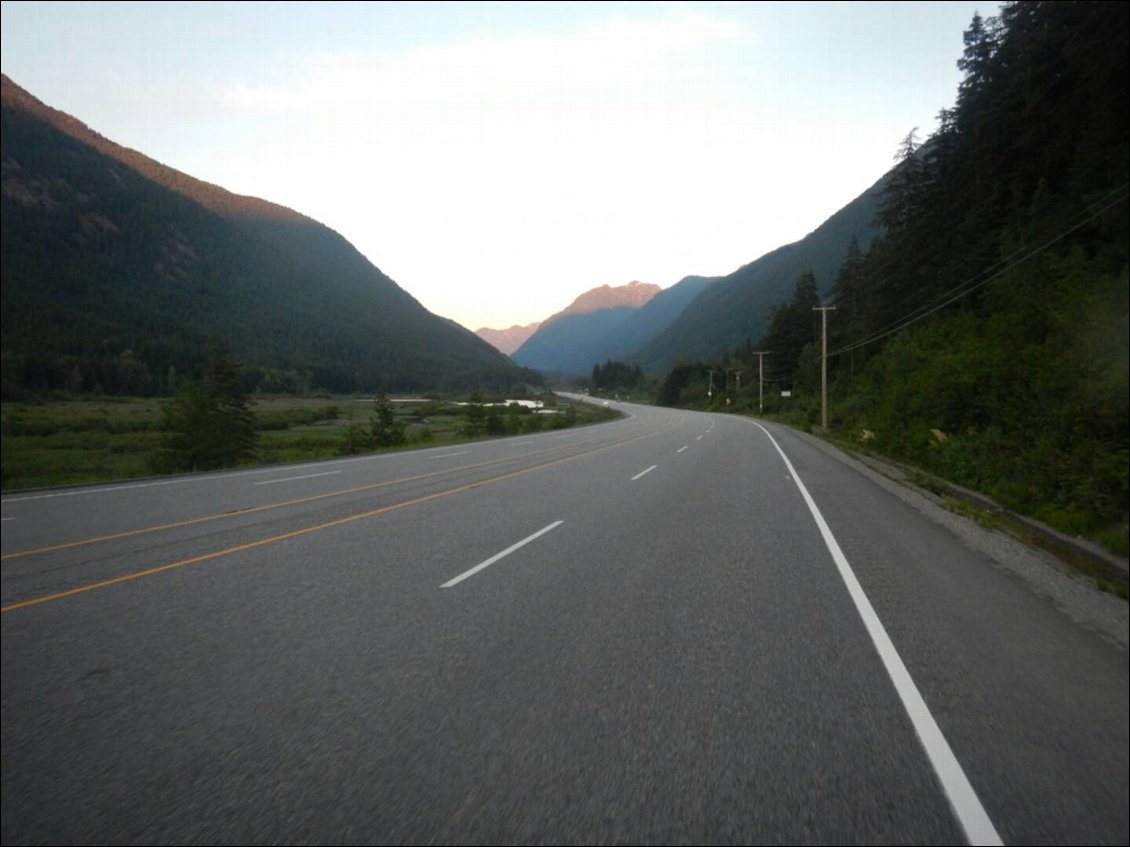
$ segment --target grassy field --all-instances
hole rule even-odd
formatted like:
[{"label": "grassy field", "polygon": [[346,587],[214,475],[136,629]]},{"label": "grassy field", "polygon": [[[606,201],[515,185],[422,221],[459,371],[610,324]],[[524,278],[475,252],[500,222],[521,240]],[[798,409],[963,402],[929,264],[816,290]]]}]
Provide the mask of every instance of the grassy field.
[{"label": "grassy field", "polygon": [[[104,398],[93,400],[60,400],[3,404],[0,408],[0,484],[5,491],[60,485],[109,481],[154,475],[153,458],[165,436],[160,398]],[[256,396],[254,409],[258,422],[257,464],[268,465],[374,451],[367,441],[374,410],[373,398],[331,397]],[[607,409],[548,396],[545,405],[554,414],[537,414],[515,407],[497,410],[492,421],[485,414],[477,426],[468,426],[467,407],[452,400],[396,400],[393,404],[397,424],[402,426],[405,440],[399,449],[463,442],[472,438],[532,431],[593,423],[617,416]]]}]

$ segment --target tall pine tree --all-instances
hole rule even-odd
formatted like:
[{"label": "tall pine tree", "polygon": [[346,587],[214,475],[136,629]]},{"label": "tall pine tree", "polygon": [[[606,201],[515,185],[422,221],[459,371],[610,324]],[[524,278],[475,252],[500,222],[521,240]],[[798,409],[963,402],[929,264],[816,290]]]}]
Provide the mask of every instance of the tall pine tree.
[{"label": "tall pine tree", "polygon": [[158,469],[168,471],[200,471],[235,466],[254,458],[257,444],[257,421],[248,398],[242,390],[239,367],[222,343],[215,341],[210,345],[202,384],[191,381],[185,382],[174,398],[162,408],[166,434],[154,460]]}]

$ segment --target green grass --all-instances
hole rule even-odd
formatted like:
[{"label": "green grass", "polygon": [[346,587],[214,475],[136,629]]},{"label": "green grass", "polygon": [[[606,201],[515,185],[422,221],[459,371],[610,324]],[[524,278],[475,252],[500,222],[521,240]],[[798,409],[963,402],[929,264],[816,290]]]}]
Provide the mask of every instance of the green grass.
[{"label": "green grass", "polygon": [[[154,475],[151,461],[163,438],[162,400],[153,398],[109,398],[94,400],[64,400],[0,404],[0,484],[5,491],[136,478]],[[283,464],[344,455],[348,429],[367,434],[373,411],[372,398],[336,397],[255,396],[253,407],[259,423],[257,465]],[[397,419],[406,423],[406,443],[397,450],[465,442],[463,408],[450,400],[421,400],[395,404]],[[574,427],[618,417],[618,412],[557,397],[546,404],[563,413],[571,407]],[[530,431],[532,414],[506,414],[509,435]],[[538,429],[563,426],[567,415],[540,416]],[[376,452],[368,448],[354,452]]]},{"label": "green grass", "polygon": [[983,528],[998,531],[1005,531],[1006,523],[1002,516],[978,506],[966,500],[959,499],[946,495],[943,500],[943,507],[956,514],[972,519]]},{"label": "green grass", "polygon": [[161,415],[158,401],[149,399],[60,401],[33,404],[4,404],[0,409],[0,449],[2,453],[0,480],[4,490],[147,476],[149,459],[160,440]]}]

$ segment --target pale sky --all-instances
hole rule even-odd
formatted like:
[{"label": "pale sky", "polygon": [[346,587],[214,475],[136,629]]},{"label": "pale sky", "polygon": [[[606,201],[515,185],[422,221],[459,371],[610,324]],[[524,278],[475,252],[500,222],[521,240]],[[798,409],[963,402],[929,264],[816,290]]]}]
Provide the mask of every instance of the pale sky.
[{"label": "pale sky", "polygon": [[639,280],[667,287],[689,274],[722,275],[807,234],[890,168],[898,143],[915,126],[925,138],[956,97],[963,32],[974,14],[997,15],[999,3],[948,2],[836,3],[108,3],[2,2],[2,72],[39,99],[82,120],[101,134],[195,177],[291,207],[334,228],[427,308],[466,326],[503,328],[546,318],[592,287]]}]

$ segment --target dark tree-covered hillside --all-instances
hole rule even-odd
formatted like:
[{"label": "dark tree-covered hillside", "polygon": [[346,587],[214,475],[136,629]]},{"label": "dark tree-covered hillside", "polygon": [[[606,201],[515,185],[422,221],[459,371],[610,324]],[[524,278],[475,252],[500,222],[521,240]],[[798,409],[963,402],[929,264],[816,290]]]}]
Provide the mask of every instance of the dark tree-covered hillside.
[{"label": "dark tree-covered hillside", "polygon": [[[923,140],[915,129],[894,141],[896,165],[884,183],[876,210],[880,233],[869,246],[850,242],[823,303],[829,304],[829,426],[836,433],[975,489],[1071,533],[1087,535],[1126,555],[1130,508],[1128,240],[1130,61],[1127,4],[1092,2],[1005,3],[998,18],[975,17],[955,53],[964,76],[953,108],[942,111],[939,131]],[[671,371],[660,397],[663,402],[711,405],[702,375],[765,365],[765,411],[810,426],[819,422],[820,326],[817,287],[802,273],[790,300],[782,299],[756,343],[730,344],[729,353]],[[756,411],[758,385],[749,379],[730,408]]]},{"label": "dark tree-covered hillside", "polygon": [[340,235],[299,213],[255,198],[240,197],[182,174],[106,140],[74,119],[47,107],[4,76],[0,133],[2,228],[0,243],[3,397],[45,390],[123,394],[173,393],[180,377],[202,378],[210,337],[219,337],[243,364],[246,391],[391,391],[481,388],[504,391],[541,378],[519,368],[469,331],[432,314],[364,258]]},{"label": "dark tree-covered hillside", "polygon": [[1128,193],[1130,79],[1127,4],[1095,2],[1022,2],[1003,5],[999,18],[973,18],[958,65],[965,73],[954,108],[943,112],[940,131],[920,144],[912,133],[903,140],[881,208],[882,232],[865,256],[850,251],[834,286],[835,310],[831,315],[832,426],[857,436],[867,429],[872,446],[913,461],[1071,531],[1101,536],[1114,549],[1126,550],[1130,432],[1128,425]]}]

